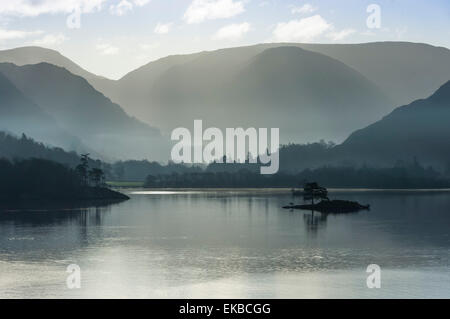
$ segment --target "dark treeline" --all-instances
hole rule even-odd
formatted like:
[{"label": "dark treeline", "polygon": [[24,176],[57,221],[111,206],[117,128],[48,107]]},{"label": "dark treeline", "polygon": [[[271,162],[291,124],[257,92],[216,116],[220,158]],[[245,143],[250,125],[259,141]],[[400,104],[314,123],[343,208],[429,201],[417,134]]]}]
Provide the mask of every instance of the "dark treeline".
[{"label": "dark treeline", "polygon": [[137,161],[135,160],[130,160],[126,161],[119,161],[110,165],[109,175],[113,180],[122,181],[145,181],[145,178],[149,175],[162,175],[176,173],[180,174],[187,173],[198,173],[203,171],[203,168],[198,166],[190,166],[183,164],[177,164],[170,162],[166,165],[163,165],[157,162],[150,162],[146,160]]},{"label": "dark treeline", "polygon": [[23,134],[20,138],[4,132],[0,132],[0,158],[15,159],[38,158],[45,159],[68,165],[74,167],[79,163],[80,158],[76,152],[68,152],[60,148],[47,146],[42,143],[37,142]]},{"label": "dark treeline", "polygon": [[[207,166],[195,166],[170,162],[166,165],[145,160],[138,160],[119,161],[112,164],[103,162],[99,160],[88,159],[87,165],[92,169],[97,169],[91,174],[99,180],[99,170],[103,171],[100,179],[108,181],[146,181],[148,187],[297,187],[305,181],[316,181],[328,187],[406,188],[448,187],[447,182],[450,173],[443,171],[437,171],[430,167],[426,168],[421,165],[417,159],[413,159],[408,162],[398,161],[387,168],[377,167],[370,167],[346,161],[337,162],[331,165],[324,159],[331,154],[335,144],[322,142],[300,145],[292,144],[280,146],[280,172],[272,176],[263,176],[259,174],[259,164],[241,163],[228,164],[212,163]],[[15,160],[31,158],[38,158],[53,161],[63,164],[66,168],[76,170],[82,157],[74,152],[67,152],[60,148],[53,148],[37,142],[23,134],[21,138],[0,132],[0,158]]]},{"label": "dark treeline", "polygon": [[314,169],[307,169],[297,174],[281,173],[273,175],[262,175],[256,172],[245,169],[232,172],[214,172],[192,173],[157,175],[151,175],[147,177],[145,186],[155,188],[229,188],[238,187],[245,188],[284,187],[288,188],[295,187],[302,187],[306,182],[315,181],[326,187],[345,188],[384,188],[388,189],[411,188],[445,188],[450,187],[450,181],[431,168],[425,168],[417,163],[404,166],[398,166],[390,168],[350,167],[325,167]]},{"label": "dark treeline", "polygon": [[[113,164],[109,168],[105,167],[106,176],[112,180],[125,181],[144,181],[147,175],[155,176],[159,175],[184,174],[208,172],[209,173],[217,173],[228,172],[226,173],[238,172],[244,169],[253,172],[259,172],[260,164],[242,163],[212,163],[206,166],[195,166],[183,164],[176,164],[169,162],[166,166],[156,162],[150,162],[146,160],[138,161],[120,161]],[[308,168],[316,168],[324,166],[330,163],[330,151],[335,145],[331,142],[319,141],[321,142],[300,145],[294,144],[282,145],[280,148],[280,171],[291,174],[300,172]],[[339,165],[349,165],[345,160],[337,163]]]},{"label": "dark treeline", "polygon": [[6,159],[0,159],[0,202],[11,202],[20,203],[31,200],[83,200],[106,199],[126,199],[126,196],[112,191],[102,186],[102,178],[103,172],[98,169],[90,169],[86,166],[87,172],[85,177],[80,173],[78,168],[74,169],[68,167],[62,164],[47,160],[33,158],[35,159],[15,160],[11,161]]},{"label": "dark treeline", "polygon": [[[70,168],[75,168],[80,162],[81,156],[75,152],[67,152],[61,148],[48,146],[42,143],[38,142],[24,134],[20,137],[0,131],[0,158],[12,160],[16,160],[34,158],[50,160],[64,165]],[[157,162],[150,162],[146,160],[136,161],[138,160],[119,161],[112,164],[96,159],[88,158],[89,166],[93,168],[101,169],[104,173],[106,180],[121,181],[144,181],[146,176],[154,174],[163,174],[193,172],[199,172],[203,169],[199,167],[191,167],[187,165],[170,163],[163,165]]]},{"label": "dark treeline", "polygon": [[78,174],[73,170],[61,164],[46,160],[40,159],[34,159],[11,161],[4,159],[0,159],[0,200],[5,201],[13,201],[35,199],[61,199],[68,198],[72,194],[79,193],[83,187],[82,182]]},{"label": "dark treeline", "polygon": [[[75,168],[80,162],[81,156],[75,152],[68,152],[61,148],[48,146],[42,143],[38,142],[24,134],[20,138],[11,134],[0,131],[0,158],[12,160],[28,159],[32,158],[43,159],[59,163],[71,168]],[[89,158],[89,166],[101,169],[109,176],[110,168],[108,164],[96,159]]]},{"label": "dark treeline", "polygon": [[326,142],[322,140],[322,141],[316,143],[300,144],[295,144],[281,145],[279,150],[280,156],[280,170],[292,173],[298,173],[306,169],[318,168],[332,163],[337,166],[345,166],[350,163],[343,161],[335,161],[333,158],[332,151],[335,146],[334,142]]}]

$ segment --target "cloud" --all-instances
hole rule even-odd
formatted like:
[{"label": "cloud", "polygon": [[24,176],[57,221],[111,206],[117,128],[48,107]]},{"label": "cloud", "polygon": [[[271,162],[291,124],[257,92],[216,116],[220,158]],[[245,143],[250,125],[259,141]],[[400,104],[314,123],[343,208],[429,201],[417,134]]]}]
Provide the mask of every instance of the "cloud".
[{"label": "cloud", "polygon": [[114,55],[118,54],[119,50],[118,48],[113,46],[109,44],[100,44],[96,46],[97,51],[102,55]]},{"label": "cloud", "polygon": [[357,32],[353,29],[345,29],[343,30],[335,32],[337,31],[330,32],[329,34],[326,35],[334,41],[339,41]]},{"label": "cloud", "polygon": [[[100,11],[109,0],[0,0],[0,16],[34,17],[44,14],[56,14],[60,13],[67,14],[75,12],[77,10],[82,13],[88,13]],[[134,6],[141,7],[149,3],[151,0],[121,0],[119,1],[109,7],[112,12],[119,15],[124,14],[132,9]]]},{"label": "cloud", "polygon": [[109,10],[112,15],[120,16],[124,16],[125,15],[129,12],[133,10],[134,6],[141,7],[149,3],[151,1],[149,0],[129,0],[131,1],[125,0],[121,0],[120,2],[114,5],[110,5]]},{"label": "cloud", "polygon": [[8,0],[6,1],[2,0],[0,3],[0,16],[7,16],[32,17],[42,15],[42,14],[71,13],[78,9],[83,13],[88,13],[100,10],[102,6],[107,0],[61,0],[57,1],[53,0],[41,0],[37,1],[33,0]]},{"label": "cloud", "polygon": [[218,40],[237,40],[243,37],[250,29],[250,24],[246,22],[245,23],[237,24],[232,24],[221,28],[214,34],[213,39]]},{"label": "cloud", "polygon": [[322,35],[328,31],[333,29],[332,25],[330,24],[319,15],[315,15],[310,17],[298,20],[292,20],[288,22],[284,23],[278,23],[273,31],[273,35],[274,41],[285,42],[308,42],[313,40],[317,37]]},{"label": "cloud", "polygon": [[0,28],[0,41],[12,40],[17,39],[21,39],[25,38],[39,35],[43,33],[44,32],[39,30],[35,31],[29,31],[13,30],[9,30]]},{"label": "cloud", "polygon": [[136,6],[141,7],[149,3],[151,1],[149,0],[134,0],[133,2]]},{"label": "cloud", "polygon": [[121,16],[125,15],[126,14],[133,9],[133,4],[130,2],[126,0],[123,0],[118,3],[118,4],[110,6],[109,10],[112,15]]},{"label": "cloud", "polygon": [[167,24],[158,23],[155,28],[154,31],[154,33],[159,34],[165,34],[169,33],[171,27],[173,23],[165,23]]},{"label": "cloud", "polygon": [[243,1],[223,0],[194,0],[190,5],[186,11],[183,18],[188,24],[200,23],[206,20],[221,19],[230,18],[240,14],[245,11]]},{"label": "cloud", "polygon": [[60,33],[58,34],[49,34],[44,36],[43,38],[35,40],[33,43],[34,45],[43,46],[55,46],[60,44],[67,40],[66,36],[63,35],[65,34]]},{"label": "cloud", "polygon": [[291,11],[294,14],[303,14],[312,13],[318,10],[318,8],[308,3],[300,7],[293,7]]}]

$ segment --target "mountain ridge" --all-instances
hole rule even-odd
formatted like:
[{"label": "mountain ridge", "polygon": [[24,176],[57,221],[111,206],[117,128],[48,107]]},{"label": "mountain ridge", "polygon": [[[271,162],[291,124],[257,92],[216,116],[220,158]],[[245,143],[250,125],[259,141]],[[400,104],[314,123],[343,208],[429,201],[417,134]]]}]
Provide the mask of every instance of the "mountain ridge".
[{"label": "mountain ridge", "polygon": [[[248,127],[280,127],[285,137],[284,142],[293,141],[305,141],[315,138],[333,139],[337,135],[341,140],[355,128],[371,123],[370,117],[365,118],[356,106],[362,106],[360,109],[370,113],[376,118],[384,113],[385,107],[391,103],[369,80],[356,71],[337,60],[321,54],[292,46],[267,49],[248,61],[232,50],[225,55],[211,56],[205,53],[166,68],[156,81],[140,81],[134,86],[142,88],[131,94],[122,96],[122,105],[128,105],[128,111],[144,121],[167,131],[180,126],[191,126],[194,119],[201,118],[210,126],[216,126],[220,128],[241,126]],[[343,109],[354,112],[353,120],[346,116],[331,129],[332,124],[325,110],[332,110],[331,104],[336,104]],[[269,66],[261,62],[258,67],[251,68],[251,64],[258,63],[258,58],[264,58],[275,65],[281,60],[290,59],[282,68],[270,68],[271,72],[260,73]],[[300,125],[309,126],[306,116],[314,117],[317,129],[297,131]],[[321,84],[316,81],[313,90],[307,78],[319,78],[324,80],[323,90],[320,89]],[[327,68],[340,71],[341,75],[326,74]],[[330,129],[320,133],[318,128],[326,126],[325,121]],[[338,79],[340,75],[344,79],[333,83],[328,78]],[[298,112],[315,109],[318,111],[302,114]],[[315,69],[307,66],[313,60]],[[296,116],[299,120],[299,125],[293,121]],[[342,88],[343,92],[338,92],[337,87]],[[270,81],[275,77],[279,81]]]},{"label": "mountain ridge", "polygon": [[77,138],[59,126],[55,119],[39,106],[26,96],[0,71],[0,126],[2,130],[11,132],[17,134],[27,134],[46,141],[51,144],[62,147],[71,148],[77,151],[85,151],[89,149]]},{"label": "mountain ridge", "polygon": [[[91,148],[111,159],[126,159],[134,157],[151,157],[151,141],[160,140],[161,136],[158,130],[126,114],[120,106],[112,102],[100,92],[94,89],[83,77],[72,74],[67,69],[46,63],[19,66],[9,63],[0,63],[0,71],[27,96],[48,113],[50,113],[63,128],[86,143]],[[133,146],[133,143],[140,146]]]},{"label": "mountain ridge", "polygon": [[114,80],[109,79],[103,76],[97,75],[88,71],[69,58],[60,53],[59,51],[47,48],[36,46],[25,46],[4,50],[0,50],[0,63],[12,63],[18,66],[22,66],[31,64],[46,63],[52,64],[66,69],[70,72],[86,79],[92,86],[98,90],[113,84]]},{"label": "mountain ridge", "polygon": [[415,158],[430,165],[444,169],[450,169],[450,141],[445,137],[450,136],[450,92],[450,80],[429,97],[425,99],[419,99],[409,104],[397,108],[382,119],[362,129],[355,131],[340,145],[336,146],[335,153],[340,159],[344,158],[374,165],[393,164],[397,161],[407,161]]}]

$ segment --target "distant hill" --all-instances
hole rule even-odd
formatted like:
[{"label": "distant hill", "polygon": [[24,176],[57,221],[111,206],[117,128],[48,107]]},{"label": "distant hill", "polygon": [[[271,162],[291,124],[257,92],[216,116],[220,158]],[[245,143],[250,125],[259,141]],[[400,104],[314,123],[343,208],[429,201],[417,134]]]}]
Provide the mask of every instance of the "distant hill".
[{"label": "distant hill", "polygon": [[302,48],[327,55],[336,59],[355,69],[378,86],[386,95],[394,101],[393,106],[404,105],[430,95],[450,78],[450,49],[421,43],[399,42],[375,42],[377,43],[353,44],[297,44]]},{"label": "distant hill", "polygon": [[98,90],[104,87],[108,87],[115,82],[114,81],[94,74],[84,69],[68,58],[57,51],[51,49],[35,46],[29,46],[23,47],[5,50],[0,50],[0,63],[12,63],[19,66],[31,64],[46,63],[52,64],[66,69],[72,73],[80,76],[86,79],[92,86]]},{"label": "distant hill", "polygon": [[[155,61],[131,72],[113,84],[103,87],[102,91],[114,101],[122,105],[127,112],[158,127],[168,129],[180,123],[173,123],[176,112],[201,111],[195,109],[200,103],[209,104],[209,109],[203,108],[202,115],[207,118],[212,117],[217,118],[233,114],[235,118],[243,121],[249,118],[249,114],[241,114],[246,108],[237,107],[238,113],[233,112],[233,106],[222,102],[229,102],[228,97],[234,97],[235,91],[230,91],[230,84],[240,80],[239,76],[267,49],[285,47],[297,47],[325,55],[343,63],[377,88],[382,95],[379,99],[388,100],[375,111],[370,107],[361,106],[365,111],[370,110],[364,117],[368,122],[379,120],[379,115],[393,110],[396,105],[402,105],[431,94],[450,78],[450,50],[429,45],[403,42],[381,42],[362,44],[319,44],[275,43],[225,49],[188,55],[172,56]],[[297,142],[311,141],[310,136],[303,131],[293,131],[287,127],[280,127],[290,136],[295,135]],[[272,100],[270,107],[274,109],[280,106],[273,101],[284,93],[267,87],[261,91]],[[302,75],[292,76],[296,69],[295,65],[305,65],[298,56],[292,55],[295,61],[286,61],[286,65],[294,66],[288,73],[293,80],[298,80]],[[270,121],[270,114],[252,114],[251,119],[258,118]],[[315,140],[329,137],[328,131],[316,136],[316,132],[311,132]],[[344,127],[349,132],[365,125]],[[275,78],[279,80],[276,72],[274,78],[267,75],[266,84]],[[342,141],[342,136],[332,136],[333,140]],[[322,95],[316,97],[317,104],[322,103]],[[324,114],[317,110],[316,114],[323,119]],[[221,91],[226,93],[227,97],[216,94]],[[256,85],[260,82],[249,82],[248,85]],[[319,68],[316,73],[320,73],[326,68]],[[290,122],[292,117],[286,116],[286,121]],[[350,113],[348,117],[359,116]],[[347,94],[348,98],[353,98],[352,94]],[[323,92],[329,90],[325,85]]]},{"label": "distant hill", "polygon": [[[63,67],[72,73],[83,77],[98,90],[117,103],[129,114],[166,131],[176,126],[192,126],[193,117],[204,119],[207,126],[218,125],[251,125],[280,126],[282,134],[291,142],[302,142],[317,141],[322,138],[342,142],[353,131],[376,121],[399,105],[403,105],[430,95],[450,78],[450,50],[425,44],[402,42],[379,42],[362,44],[326,44],[272,43],[224,49],[208,52],[171,56],[151,62],[131,72],[118,81],[108,80],[88,72],[55,51],[36,47],[29,47],[0,51],[0,61],[6,61],[21,65],[46,62]],[[151,152],[168,154],[168,150]],[[284,47],[290,47],[285,50],[271,50]],[[331,76],[330,70],[340,70]],[[304,48],[295,52],[294,48]],[[357,88],[349,92],[347,88]],[[322,87],[316,83],[324,83]]]},{"label": "distant hill", "polygon": [[429,98],[418,100],[408,105],[400,107],[379,121],[363,129],[354,132],[343,144],[336,147],[333,151],[336,157],[353,161],[363,162],[373,165],[392,165],[399,161],[410,161],[415,158],[422,163],[429,164],[442,169],[450,169],[450,80],[440,88]]},{"label": "distant hill", "polygon": [[[170,68],[159,63],[143,68],[141,73],[137,71],[118,82],[120,87],[124,82],[129,87],[134,87],[133,94],[121,91],[124,95],[116,98],[129,107],[137,107],[129,112],[148,122],[167,130],[180,126],[191,127],[194,119],[203,119],[206,126],[229,127],[280,127],[283,142],[294,141],[307,141],[322,138],[331,139],[338,138],[342,140],[354,129],[368,124],[387,112],[390,103],[376,86],[355,70],[332,58],[295,47],[280,47],[263,51],[246,61],[232,51],[196,54],[195,58],[177,57]],[[146,72],[149,72],[150,81],[144,81]],[[160,74],[155,79],[155,73]]]},{"label": "distant hill", "polygon": [[366,125],[373,119],[379,118],[389,110],[391,103],[375,85],[359,73],[341,62],[324,55],[294,47],[278,47],[266,50],[252,58],[247,65],[241,67],[239,71],[225,88],[225,105],[229,105],[228,110],[235,104],[235,112],[231,112],[230,125],[237,114],[248,115],[249,126],[266,127],[280,127],[281,136],[285,135],[284,142],[299,140],[304,142],[317,140],[318,138],[344,140],[353,129]]},{"label": "distant hill", "polygon": [[24,133],[57,146],[64,147],[79,151],[84,151],[88,150],[79,139],[75,137],[59,126],[56,120],[43,109],[18,90],[15,85],[0,72],[0,130],[6,131],[20,135]]},{"label": "distant hill", "polygon": [[60,126],[71,134],[80,138],[84,143],[97,152],[104,155],[106,159],[152,158],[157,160],[159,155],[155,143],[162,143],[159,131],[127,115],[118,105],[113,103],[101,93],[95,90],[84,78],[74,75],[67,70],[47,63],[43,63],[32,65],[18,66],[8,63],[2,63],[0,67],[0,71],[22,92],[42,109],[53,117]]}]

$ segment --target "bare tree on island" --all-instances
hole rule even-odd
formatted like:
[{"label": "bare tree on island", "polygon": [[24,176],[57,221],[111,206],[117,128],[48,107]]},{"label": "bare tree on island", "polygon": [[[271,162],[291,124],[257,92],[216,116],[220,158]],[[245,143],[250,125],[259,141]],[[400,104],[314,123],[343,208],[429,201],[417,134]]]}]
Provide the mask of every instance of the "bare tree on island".
[{"label": "bare tree on island", "polygon": [[319,186],[317,182],[316,184],[315,182],[313,183],[307,183],[304,187],[304,195],[303,197],[304,201],[311,200],[311,204],[314,205],[314,199],[323,199],[328,201],[329,200],[328,195],[328,191],[326,188]]}]

